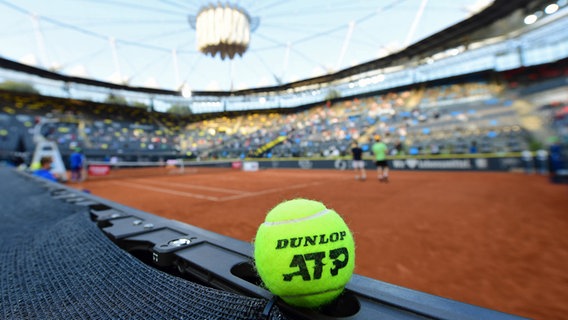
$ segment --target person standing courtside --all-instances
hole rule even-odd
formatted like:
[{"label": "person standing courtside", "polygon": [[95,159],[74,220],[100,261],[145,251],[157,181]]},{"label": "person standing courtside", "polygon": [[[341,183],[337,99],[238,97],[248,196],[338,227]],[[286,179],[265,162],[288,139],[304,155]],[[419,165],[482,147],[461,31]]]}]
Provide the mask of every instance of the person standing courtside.
[{"label": "person standing courtside", "polygon": [[381,141],[381,137],[379,135],[375,135],[375,142],[372,146],[372,151],[375,157],[375,161],[377,168],[377,177],[380,182],[389,182],[388,176],[389,170],[388,164],[386,160],[386,156],[388,152],[388,148],[386,144]]},{"label": "person standing courtside", "polygon": [[363,152],[362,148],[360,148],[357,141],[353,141],[352,146],[351,152],[352,154],[352,166],[355,172],[355,179],[357,180],[361,179],[362,181],[366,180],[366,176],[365,165],[363,158],[362,159]]},{"label": "person standing courtside", "polygon": [[73,152],[70,156],[71,181],[74,182],[78,182],[82,181],[82,172],[84,161],[84,157],[81,152],[80,148],[76,147]]}]

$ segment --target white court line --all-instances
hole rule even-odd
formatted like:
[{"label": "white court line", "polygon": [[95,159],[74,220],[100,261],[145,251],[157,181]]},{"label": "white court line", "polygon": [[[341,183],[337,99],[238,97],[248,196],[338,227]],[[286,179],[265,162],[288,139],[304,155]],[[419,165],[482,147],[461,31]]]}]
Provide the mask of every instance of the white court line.
[{"label": "white court line", "polygon": [[239,190],[220,188],[214,187],[210,187],[197,185],[193,185],[182,183],[166,182],[156,181],[149,179],[136,179],[138,180],[142,180],[146,183],[152,183],[167,186],[176,186],[180,187],[198,189],[210,191],[214,191],[226,193],[243,194],[248,194],[249,192]]},{"label": "white court line", "polygon": [[132,183],[122,182],[113,182],[111,183],[129,187],[142,189],[154,191],[169,194],[193,198],[204,199],[212,201],[220,201],[219,197],[207,196],[193,193],[177,191],[173,190],[154,187],[141,185]]},{"label": "white court line", "polygon": [[279,188],[269,189],[257,192],[251,192],[247,194],[236,195],[232,196],[222,197],[217,201],[227,201],[244,198],[262,195],[270,193],[279,192],[287,190],[300,188],[317,185],[321,184],[323,182],[312,182],[310,183],[293,185],[291,186]]},{"label": "white court line", "polygon": [[111,183],[129,187],[142,189],[175,195],[193,198],[204,199],[217,202],[234,200],[239,199],[258,196],[271,193],[279,192],[287,190],[307,187],[321,184],[323,182],[313,182],[304,184],[300,184],[279,188],[269,189],[257,192],[251,192],[244,194],[239,194],[225,197],[221,197],[205,196],[206,195],[177,191],[173,190],[136,184],[132,183],[122,182],[113,182]]}]

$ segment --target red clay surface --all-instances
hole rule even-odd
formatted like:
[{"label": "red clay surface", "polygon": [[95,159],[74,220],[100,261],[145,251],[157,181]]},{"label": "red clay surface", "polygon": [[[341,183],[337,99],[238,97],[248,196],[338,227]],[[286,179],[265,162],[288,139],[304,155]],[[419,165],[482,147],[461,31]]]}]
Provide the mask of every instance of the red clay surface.
[{"label": "red clay surface", "polygon": [[354,233],[356,244],[356,273],[405,287],[521,316],[537,319],[566,319],[568,312],[568,191],[567,185],[550,184],[547,177],[514,173],[488,173],[392,172],[390,184],[378,183],[373,170],[366,182],[356,181],[351,171],[279,169],[254,172],[231,171],[197,172],[181,175],[124,178],[84,182],[73,187],[89,189],[93,194],[154,214],[173,219],[246,241],[252,241],[257,229],[270,209],[281,201],[298,197],[319,200],[342,215]]}]

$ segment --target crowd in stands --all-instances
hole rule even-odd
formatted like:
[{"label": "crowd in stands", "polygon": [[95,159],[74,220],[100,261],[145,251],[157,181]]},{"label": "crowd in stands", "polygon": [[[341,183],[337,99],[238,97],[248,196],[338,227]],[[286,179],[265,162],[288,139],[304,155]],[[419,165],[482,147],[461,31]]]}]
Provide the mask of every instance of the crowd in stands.
[{"label": "crowd in stands", "polygon": [[29,95],[0,92],[0,150],[32,149],[34,130],[40,129],[42,136],[57,142],[63,154],[78,146],[82,147],[86,155],[111,157],[132,154],[158,154],[196,157],[200,159],[258,157],[331,157],[349,154],[350,143],[355,139],[367,153],[372,137],[377,134],[383,136],[393,155],[418,155],[429,154],[519,152],[528,148],[528,133],[521,124],[512,99],[503,93],[504,87],[493,81],[476,79],[467,81],[431,85],[385,92],[370,96],[346,99],[287,112],[265,111],[243,113],[221,114],[215,117],[183,116],[149,111],[144,108]]},{"label": "crowd in stands", "polygon": [[152,114],[143,108],[139,108],[89,102],[10,93],[0,93],[0,115],[12,123],[11,129],[6,131],[7,135],[25,141],[26,149],[30,152],[30,142],[33,146],[33,136],[39,133],[48,140],[56,141],[62,152],[71,151],[75,146],[80,146],[85,149],[86,153],[106,151],[119,154],[125,153],[161,151],[168,152],[176,151],[177,143],[174,136],[167,133],[167,129],[159,125]]}]

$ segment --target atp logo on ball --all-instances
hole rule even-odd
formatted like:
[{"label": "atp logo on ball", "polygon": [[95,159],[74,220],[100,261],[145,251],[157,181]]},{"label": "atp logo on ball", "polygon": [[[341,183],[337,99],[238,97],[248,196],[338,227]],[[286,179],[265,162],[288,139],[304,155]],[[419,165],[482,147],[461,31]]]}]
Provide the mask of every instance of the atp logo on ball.
[{"label": "atp logo on ball", "polygon": [[[329,273],[328,276],[337,276],[341,270],[347,266],[350,258],[349,251],[345,246],[341,246],[341,242],[343,242],[347,235],[347,231],[339,231],[326,234],[318,234],[279,239],[276,241],[275,250],[293,250],[296,248],[302,248],[302,253],[294,254],[291,259],[289,265],[291,272],[282,274],[283,280],[288,282],[292,281],[298,277],[304,281],[308,281],[321,279],[323,273]],[[337,246],[329,250],[321,251],[305,252],[307,247],[315,246],[321,248],[321,246],[329,246],[329,244],[337,244]]]},{"label": "atp logo on ball", "polygon": [[319,306],[329,303],[341,294],[352,275],[355,265],[355,249],[353,236],[345,222],[337,212],[326,207],[322,202],[306,199],[298,198],[281,202],[269,212],[257,231],[254,244],[255,266],[264,286],[273,293],[290,305],[310,308]]}]

